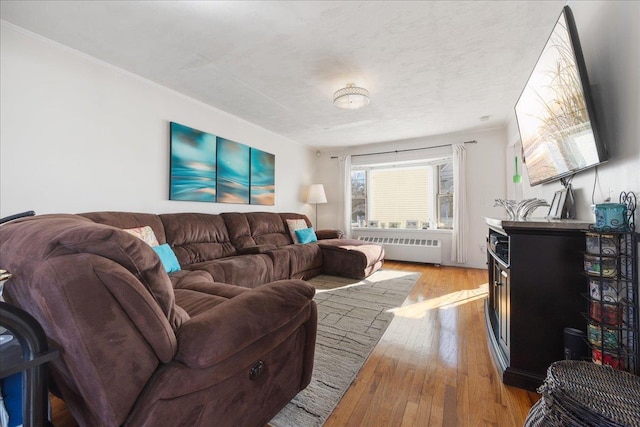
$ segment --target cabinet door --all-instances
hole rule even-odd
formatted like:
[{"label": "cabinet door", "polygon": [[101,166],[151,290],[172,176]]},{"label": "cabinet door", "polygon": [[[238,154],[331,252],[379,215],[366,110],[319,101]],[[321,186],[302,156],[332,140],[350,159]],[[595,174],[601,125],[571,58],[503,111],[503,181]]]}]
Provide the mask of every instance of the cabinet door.
[{"label": "cabinet door", "polygon": [[510,337],[510,286],[509,271],[500,266],[499,269],[498,280],[500,284],[498,288],[499,296],[498,307],[499,305],[499,342],[507,358],[509,357]]},{"label": "cabinet door", "polygon": [[499,265],[497,261],[492,260],[492,267],[491,286],[491,308],[497,320],[500,318],[500,300],[501,276],[500,274],[501,270]]}]

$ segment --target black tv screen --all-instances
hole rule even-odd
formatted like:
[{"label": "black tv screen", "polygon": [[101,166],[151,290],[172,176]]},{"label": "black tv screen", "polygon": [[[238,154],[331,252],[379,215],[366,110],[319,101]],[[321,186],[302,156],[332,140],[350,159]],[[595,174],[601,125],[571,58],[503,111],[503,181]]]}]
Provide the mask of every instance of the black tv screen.
[{"label": "black tv screen", "polygon": [[523,149],[523,159],[532,186],[570,176],[577,172],[597,165],[605,161],[607,157],[606,149],[598,136],[588,78],[575,24],[570,8],[565,6],[543,50],[515,107],[515,112]]}]

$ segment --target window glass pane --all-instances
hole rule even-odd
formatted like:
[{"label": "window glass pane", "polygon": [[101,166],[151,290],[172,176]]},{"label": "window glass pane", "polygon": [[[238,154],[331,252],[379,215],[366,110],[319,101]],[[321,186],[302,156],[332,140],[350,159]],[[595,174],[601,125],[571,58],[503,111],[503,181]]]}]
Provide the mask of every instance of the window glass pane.
[{"label": "window glass pane", "polygon": [[438,195],[438,228],[449,229],[453,228],[453,195]]},{"label": "window glass pane", "polygon": [[360,200],[354,199],[352,206],[352,223],[359,226],[363,226],[366,219],[366,203],[364,200]]},{"label": "window glass pane", "polygon": [[366,180],[366,171],[352,171],[351,176],[351,192],[352,200],[351,221],[354,226],[361,226],[365,224],[367,218],[366,214],[367,210],[366,201],[366,197],[367,193],[366,188],[367,185]]},{"label": "window glass pane", "polygon": [[439,178],[439,194],[452,194],[454,189],[453,186],[453,176],[452,163],[451,162],[438,166]]},{"label": "window glass pane", "polygon": [[351,176],[351,188],[352,198],[366,198],[366,172],[362,170],[358,171],[352,171]]}]

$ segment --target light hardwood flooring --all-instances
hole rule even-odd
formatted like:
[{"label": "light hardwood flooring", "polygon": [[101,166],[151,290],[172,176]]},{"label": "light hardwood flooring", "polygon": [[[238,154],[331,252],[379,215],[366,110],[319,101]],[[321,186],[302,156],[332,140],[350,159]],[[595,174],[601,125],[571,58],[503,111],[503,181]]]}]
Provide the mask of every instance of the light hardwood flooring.
[{"label": "light hardwood flooring", "polygon": [[[521,426],[529,409],[538,399],[537,394],[502,384],[489,352],[482,305],[487,292],[487,270],[435,266],[388,261],[384,268],[415,271],[421,273],[421,277],[401,307],[396,311],[394,319],[354,381],[326,423],[324,427],[361,426],[375,427],[402,426]],[[53,422],[56,427],[72,427],[77,426],[61,400],[53,399]]]},{"label": "light hardwood flooring", "polygon": [[422,275],[347,392],[326,423],[325,427],[348,426],[522,426],[530,407],[538,400],[538,394],[503,385],[489,353],[483,308],[484,300],[487,294],[487,270],[447,267],[439,267],[409,263],[385,262],[385,268],[417,271]]}]

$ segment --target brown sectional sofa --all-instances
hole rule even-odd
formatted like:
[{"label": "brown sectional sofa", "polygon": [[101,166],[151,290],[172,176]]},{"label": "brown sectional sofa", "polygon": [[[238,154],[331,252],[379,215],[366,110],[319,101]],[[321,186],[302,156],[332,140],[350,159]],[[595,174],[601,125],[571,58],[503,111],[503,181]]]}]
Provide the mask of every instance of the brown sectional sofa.
[{"label": "brown sectional sofa", "polygon": [[[95,212],[78,215],[44,215],[18,220],[0,226],[0,268],[9,270],[15,277],[5,284],[4,298],[33,315],[43,327],[52,346],[60,351],[60,358],[50,364],[55,387],[81,426],[154,426],[158,425],[223,426],[261,426],[268,422],[293,396],[308,385],[312,373],[317,320],[313,287],[302,280],[323,272],[358,278],[365,277],[382,266],[384,254],[381,247],[343,238],[336,231],[318,231],[318,243],[292,244],[286,219],[308,219],[302,215],[289,213],[155,214],[116,212]],[[169,243],[182,268],[168,275],[152,247],[121,229],[150,226],[160,244]]]},{"label": "brown sectional sofa", "polygon": [[369,244],[356,240],[342,238],[342,232],[335,230],[318,230],[318,243],[302,245],[293,243],[286,221],[290,219],[303,219],[310,228],[311,223],[305,215],[293,213],[270,213],[266,212],[207,214],[202,213],[148,214],[121,212],[93,212],[80,215],[95,222],[124,229],[150,225],[160,244],[167,243],[171,246],[182,268],[193,271],[205,271],[211,274],[213,280],[245,287],[255,287],[272,281],[291,278],[308,279],[323,272],[336,275],[360,279],[365,278],[382,266],[384,257],[382,246]]}]

